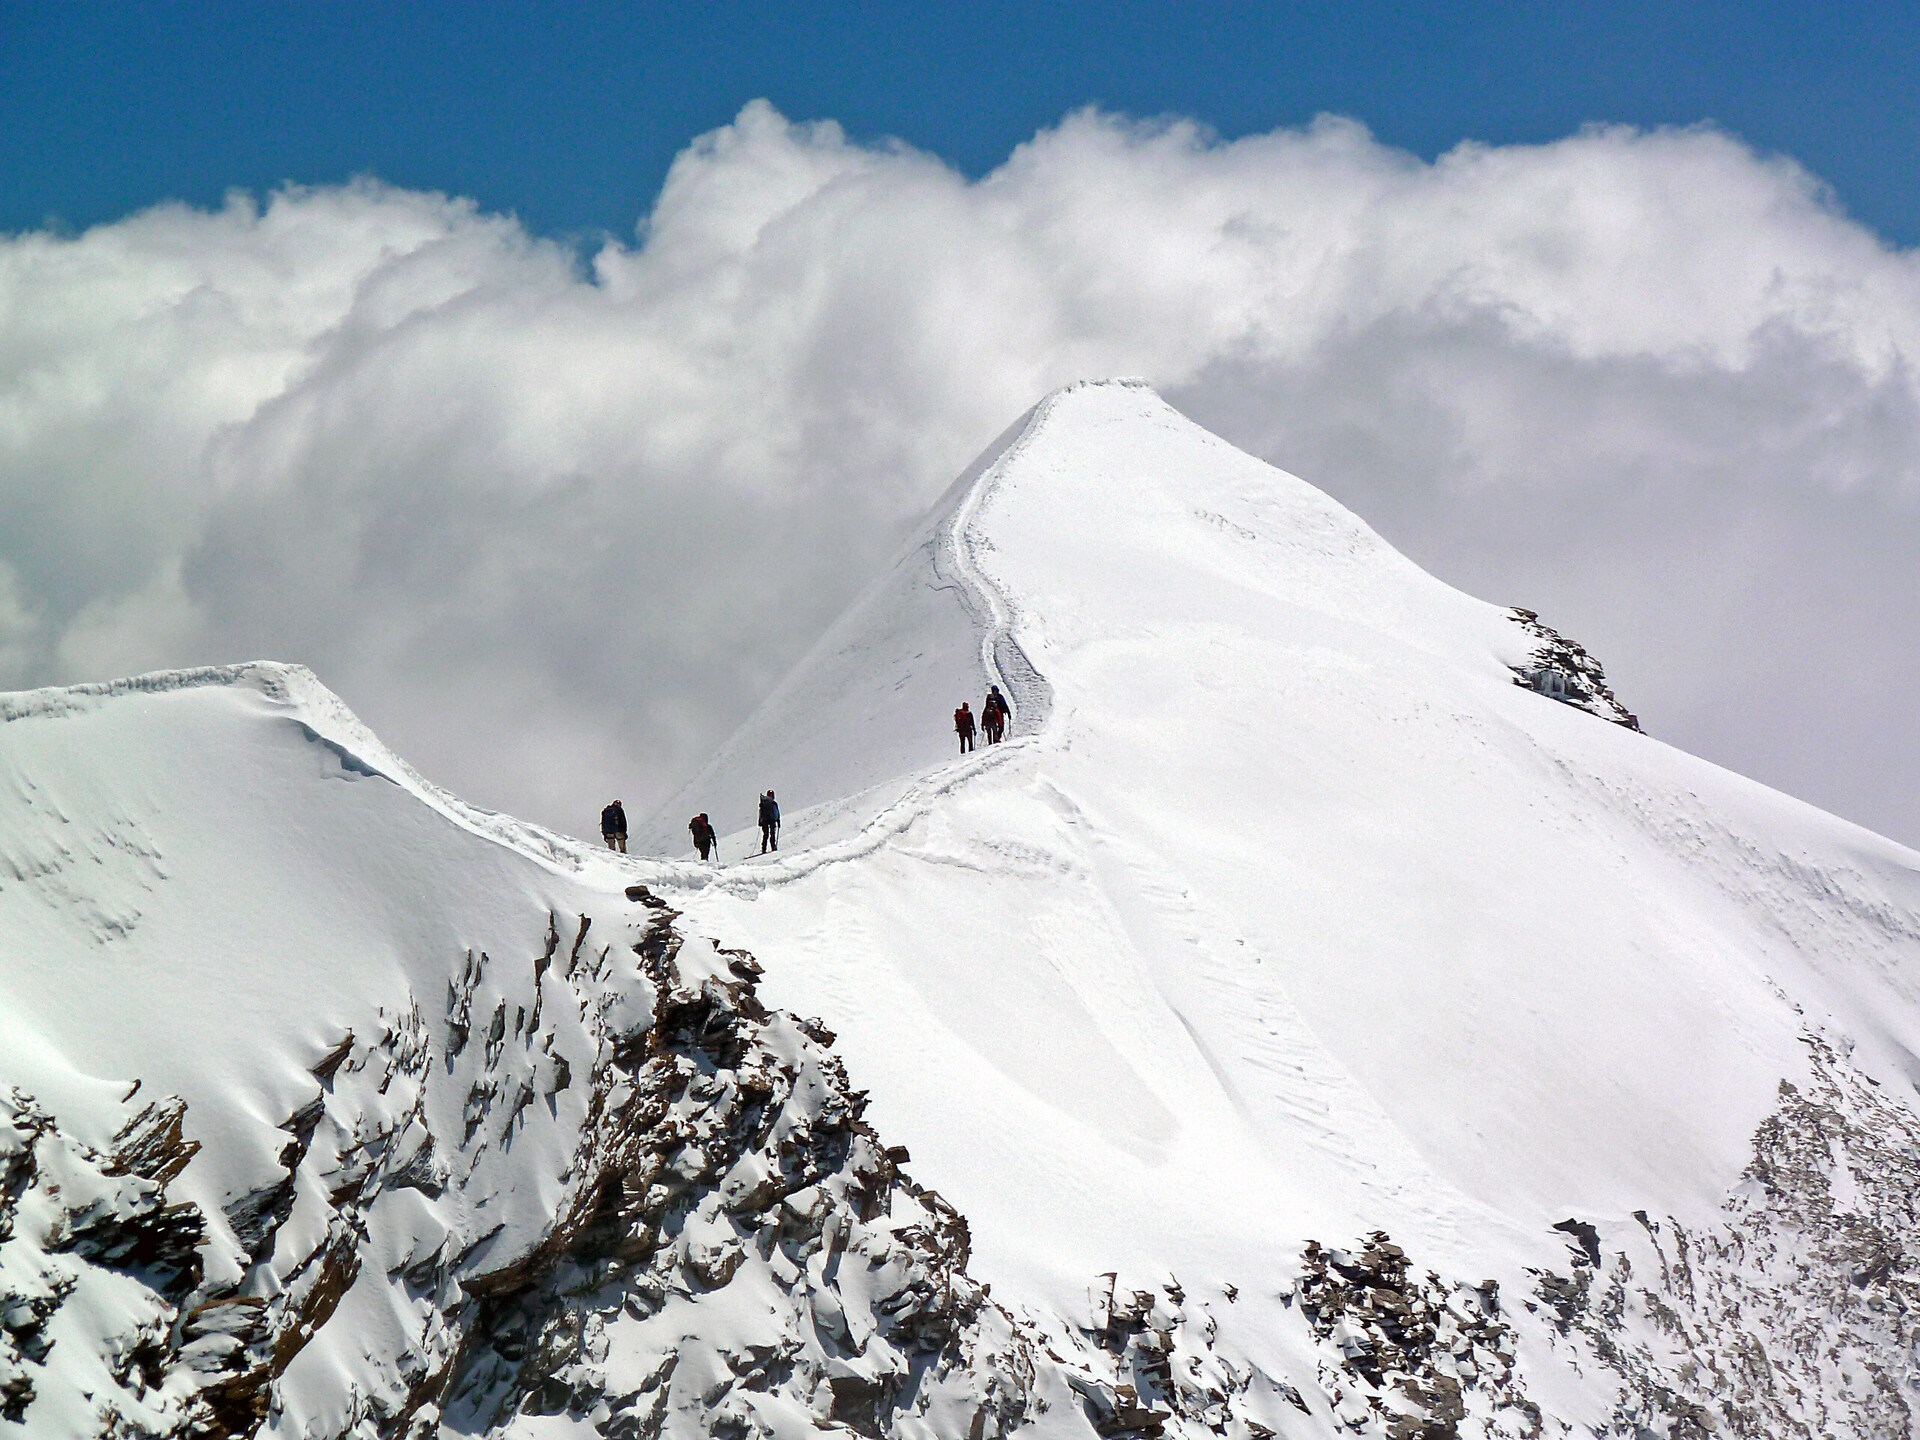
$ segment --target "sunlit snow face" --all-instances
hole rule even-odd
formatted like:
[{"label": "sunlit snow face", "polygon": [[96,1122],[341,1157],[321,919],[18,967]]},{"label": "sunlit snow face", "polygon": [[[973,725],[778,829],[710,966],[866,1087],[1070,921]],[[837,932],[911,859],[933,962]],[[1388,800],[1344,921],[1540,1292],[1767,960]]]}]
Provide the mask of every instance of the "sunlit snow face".
[{"label": "sunlit snow face", "polygon": [[1339,122],[1216,145],[1194,130],[1075,115],[975,183],[906,148],[851,145],[834,125],[795,126],[758,104],[680,157],[638,242],[582,257],[445,198],[368,186],[295,191],[210,214],[163,208],[71,238],[28,233],[0,249],[0,685],[19,686],[262,654],[307,662],[428,773],[478,799],[582,830],[616,779],[644,805],[710,750],[852,595],[956,470],[1047,387],[1091,373],[1145,373],[1205,425],[1329,489],[1442,576],[1497,601],[1530,604],[1599,651],[1649,729],[1911,839],[1920,835],[1920,763],[1903,744],[1919,685],[1906,618],[1920,610],[1920,418],[1905,358],[1920,339],[1920,271],[1832,210],[1807,175],[1714,134],[1596,131],[1546,147],[1463,148],[1426,166]]}]

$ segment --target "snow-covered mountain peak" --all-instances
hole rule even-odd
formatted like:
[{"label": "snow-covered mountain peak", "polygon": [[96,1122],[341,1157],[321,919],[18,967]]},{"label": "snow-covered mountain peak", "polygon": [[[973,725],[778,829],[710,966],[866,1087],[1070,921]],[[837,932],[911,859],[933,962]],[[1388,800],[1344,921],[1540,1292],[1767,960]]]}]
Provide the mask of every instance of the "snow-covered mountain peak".
[{"label": "snow-covered mountain peak", "polygon": [[[1474,665],[1505,685],[1534,647],[1511,613],[1466,597],[1426,575],[1324,492],[1235,449],[1172,408],[1143,380],[1080,381],[1051,392],[998,438],[956,481],[886,572],[826,635],[754,716],[644,827],[650,844],[683,849],[686,816],[699,808],[744,823],[740,807],[772,783],[790,812],[881,788],[878,805],[928,759],[926,741],[963,697],[976,704],[987,680],[1003,684],[1014,700],[1016,736],[1037,731],[1064,683],[1066,703],[1084,703],[1067,676],[1041,675],[1023,653],[1021,634],[1043,632],[1069,644],[1083,631],[1113,641],[1147,627],[1238,608],[1287,609],[1303,627],[1368,628],[1396,642]],[[1017,577],[998,567],[998,556],[1017,552],[1034,563]]]},{"label": "snow-covered mountain peak", "polygon": [[[1424,574],[1328,496],[1208,435],[1138,382],[1093,382],[1049,395],[962,475],[919,534],[747,724],[623,857],[467,806],[417,777],[304,669],[256,664],[0,698],[0,1433],[451,1437],[1131,1437],[1902,1435],[1920,1406],[1910,1361],[1919,1332],[1920,855],[1637,734],[1592,658],[1528,613],[1485,605]],[[950,716],[996,683],[1015,706],[1008,740],[960,754]],[[787,807],[779,854],[750,854],[755,797],[775,787]],[[675,858],[696,810],[721,822],[720,864]]]},{"label": "snow-covered mountain peak", "polygon": [[[746,827],[754,795],[775,786],[788,806],[784,856],[718,875],[686,900],[694,923],[751,944],[786,1003],[832,1015],[851,1064],[874,1085],[876,1111],[974,1220],[981,1272],[1032,1303],[1062,1308],[1087,1270],[1223,1277],[1250,1254],[1283,1269],[1302,1235],[1357,1235],[1377,1225],[1445,1271],[1523,1277],[1550,1227],[1571,1217],[1617,1238],[1639,1212],[1695,1227],[1721,1224],[1782,1101],[1823,1084],[1817,1043],[1901,1097],[1920,1076],[1920,856],[1636,733],[1591,658],[1529,614],[1484,604],[1427,575],[1313,486],[1237,451],[1135,384],[1086,384],[1055,392],[963,474],[921,535],[660,817],[651,833],[671,845],[694,810]],[[1013,696],[1016,721],[1007,744],[958,755],[950,714],[992,682]],[[1566,704],[1516,682],[1541,664],[1556,667]],[[728,861],[756,844],[748,830],[722,843]]]}]

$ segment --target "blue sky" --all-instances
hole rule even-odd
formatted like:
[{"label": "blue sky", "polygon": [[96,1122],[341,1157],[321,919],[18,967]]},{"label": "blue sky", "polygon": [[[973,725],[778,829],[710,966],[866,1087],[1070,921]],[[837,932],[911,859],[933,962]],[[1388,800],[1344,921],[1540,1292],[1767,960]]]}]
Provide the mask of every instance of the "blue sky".
[{"label": "blue sky", "polygon": [[1387,142],[1430,156],[1465,137],[1499,143],[1553,139],[1597,119],[1647,126],[1715,121],[1763,150],[1790,153],[1830,183],[1849,212],[1900,244],[1919,242],[1920,8],[1912,4],[1140,4],[877,6],[529,4],[47,4],[0,0],[0,228],[84,227],[167,197],[213,204],[227,188],[341,180],[359,174],[473,196],[547,234],[630,232],[678,149],[761,95],[795,118],[837,118],[858,137],[896,135],[978,174],[1067,110],[1090,102],[1133,114],[1189,114],[1230,136],[1301,122],[1324,110],[1358,117]]}]

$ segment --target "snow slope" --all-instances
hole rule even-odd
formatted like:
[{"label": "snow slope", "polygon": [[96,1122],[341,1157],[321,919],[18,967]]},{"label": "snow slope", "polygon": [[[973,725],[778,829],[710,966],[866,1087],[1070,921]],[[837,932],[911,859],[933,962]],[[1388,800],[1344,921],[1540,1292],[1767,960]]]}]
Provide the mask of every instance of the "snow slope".
[{"label": "snow slope", "polygon": [[[932,531],[852,612],[677,804],[718,812],[791,775],[790,793],[859,795],[788,819],[786,860],[727,870],[679,899],[697,925],[754,949],[780,1002],[831,1017],[880,1123],[974,1222],[978,1273],[1027,1303],[1066,1311],[1102,1269],[1211,1286],[1288,1269],[1304,1236],[1351,1237],[1380,1226],[1449,1272],[1523,1282],[1553,1224],[1573,1215],[1617,1232],[1637,1210],[1703,1224],[1737,1191],[1782,1082],[1809,1084],[1809,1032],[1837,1037],[1867,1074],[1910,1101],[1920,1068],[1920,855],[1742,778],[1512,683],[1530,640],[1513,616],[1428,577],[1327,496],[1208,435],[1139,384],[1074,386],[1047,399],[934,517]],[[1021,698],[1051,717],[992,754],[951,760],[946,716],[993,672],[953,670],[1016,646],[1038,672]],[[961,612],[987,625],[962,646],[952,636]]]},{"label": "snow slope", "polygon": [[997,438],[936,504],[921,531],[715,756],[635,831],[634,846],[673,853],[688,850],[688,819],[705,809],[723,836],[722,854],[741,857],[757,839],[757,795],[775,787],[784,810],[814,844],[831,834],[856,834],[876,813],[901,804],[924,778],[930,738],[938,738],[959,698],[970,696],[984,670],[1006,682],[1016,736],[1043,723],[1048,693],[995,608],[998,594],[980,581],[967,542],[969,518],[1021,452],[1050,401],[1043,401]]},{"label": "snow slope", "polygon": [[[769,785],[788,803],[782,854],[748,861],[736,829],[719,865],[610,853],[463,805],[419,779],[302,669],[253,664],[0,699],[0,1434],[663,1436],[1447,1436],[1911,1433],[1920,1329],[1920,855],[1513,681],[1540,653],[1541,631],[1426,576],[1325,495],[1202,432],[1137,382],[1056,391],[990,447],[866,596],[645,833],[677,856],[693,810],[742,827]],[[1013,739],[957,758],[946,717],[996,680],[1016,702]]]},{"label": "snow slope", "polygon": [[965,1222],[910,1181],[870,1126],[822,1027],[760,1006],[750,959],[685,937],[639,881],[672,873],[464,806],[411,773],[303,669],[260,663],[0,697],[0,1258],[0,1433],[35,1436],[428,1435],[807,1435],[881,1411],[916,1435],[1011,1423],[1034,1404],[1073,1400],[1066,1375],[1093,1386],[1086,1364],[1037,1370],[1031,1346],[965,1274]]},{"label": "snow slope", "polygon": [[[609,913],[608,898],[567,874],[563,842],[464,807],[423,784],[302,669],[264,665],[160,675],[118,684],[0,698],[0,946],[6,955],[0,989],[0,1082],[33,1097],[80,1143],[107,1150],[130,1111],[122,1099],[137,1080],[142,1100],[175,1095],[186,1101],[188,1138],[202,1146],[169,1198],[198,1205],[215,1225],[204,1253],[210,1282],[237,1280],[246,1262],[224,1213],[237,1200],[283,1179],[288,1118],[323,1092],[313,1068],[341,1043],[389,1035],[422,996],[433,1003],[474,954],[513,955],[488,981],[502,1004],[533,1009],[537,984],[531,960],[551,914]],[[550,1228],[555,1180],[567,1166],[584,1116],[584,1096],[564,1093],[526,1111],[513,1148],[476,1156],[448,1222],[498,1254],[525,1250]],[[288,1380],[288,1407],[304,1419],[341,1415],[385,1342],[377,1334],[407,1324],[370,1294],[361,1334],[310,1348]],[[412,1138],[460,1132],[467,1094],[450,1073],[433,1075],[404,1106],[388,1085],[404,1138],[407,1106],[417,1103]],[[509,1073],[534,1084],[550,1080],[556,1059],[585,1071],[595,1052],[578,1013],[508,1064]],[[305,1174],[281,1236],[282,1258],[298,1258],[324,1234],[326,1202]],[[383,1243],[406,1253],[420,1219],[389,1203],[371,1222]],[[41,1407],[32,1429],[52,1436],[81,1422]],[[374,1126],[378,1103],[356,1118]]]}]

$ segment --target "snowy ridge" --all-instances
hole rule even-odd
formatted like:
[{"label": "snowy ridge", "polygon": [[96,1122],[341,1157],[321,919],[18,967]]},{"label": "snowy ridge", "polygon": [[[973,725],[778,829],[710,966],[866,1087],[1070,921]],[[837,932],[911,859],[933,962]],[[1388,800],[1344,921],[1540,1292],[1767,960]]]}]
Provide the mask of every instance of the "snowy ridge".
[{"label": "snowy ridge", "polygon": [[[982,1277],[1036,1313],[1071,1313],[1089,1274],[1177,1278],[1189,1292],[1299,1271],[1303,1241],[1350,1246],[1377,1230],[1443,1273],[1491,1277],[1523,1297],[1558,1263],[1569,1216],[1609,1236],[1637,1210],[1738,1248],[1737,1194],[1786,1085],[1810,1086],[1809,1031],[1847,1035],[1847,1060],[1906,1096],[1920,1073],[1920,856],[1640,736],[1512,683],[1535,658],[1536,631],[1422,573],[1327,497],[1207,436],[1139,385],[1089,384],[1048,396],[936,518],[931,553],[968,598],[967,659],[992,676],[1008,635],[1052,690],[1051,719],[993,757],[938,760],[942,719],[967,680],[924,700],[921,760],[889,779],[878,763],[900,747],[850,721],[823,738],[792,722],[787,697],[884,690],[911,649],[886,635],[889,606],[859,605],[753,722],[750,761],[726,751],[702,779],[709,795],[752,791],[838,746],[863,786],[789,830],[804,855],[724,870],[682,899],[701,932],[745,939],[788,1004],[831,1015],[880,1118],[974,1222]],[[1636,1384],[1706,1394],[1644,1372],[1561,1397],[1560,1423],[1653,1414]],[[1285,1321],[1254,1302],[1225,1330],[1254,1357]],[[1530,1384],[1559,1386],[1543,1359]]]},{"label": "snowy ridge", "polygon": [[285,678],[299,668],[266,661],[228,666],[213,666],[161,671],[116,680],[18,692],[0,693],[0,723],[33,718],[57,718],[96,708],[100,703],[123,695],[163,693],[207,686],[250,685],[265,694],[284,694]]},{"label": "snowy ridge", "polygon": [[[904,1160],[868,1127],[822,1026],[759,1005],[750,958],[687,938],[646,890],[587,887],[463,824],[394,777],[408,773],[303,671],[252,665],[9,698],[0,776],[17,800],[0,827],[0,931],[6,940],[0,1023],[40,1043],[0,1047],[0,1433],[190,1435],[540,1434],[546,1416],[692,1440],[735,1425],[810,1435],[822,1422],[1000,1434],[1037,1404],[1074,1403],[1065,1369],[967,1278],[965,1222],[900,1172]],[[1094,1349],[1071,1366],[1074,1383],[1113,1395],[1112,1364]],[[101,995],[92,1009],[74,1003],[75,978]]]},{"label": "snowy ridge", "polygon": [[[686,815],[719,806],[713,795],[721,776],[731,781],[777,754],[789,847],[804,845],[806,858],[769,861],[719,881],[738,891],[780,882],[870,851],[926,813],[927,806],[969,775],[1006,759],[1004,750],[983,750],[957,774],[927,774],[926,746],[904,730],[916,707],[922,714],[999,682],[1015,708],[1013,733],[1031,733],[1043,724],[1051,703],[1051,690],[1015,637],[1010,600],[979,570],[974,522],[982,503],[1071,386],[1047,396],[1005,431],[957,478],[892,564],[800,661],[762,707],[685,786],[636,827],[635,843],[672,854],[687,851]],[[889,741],[867,754],[837,749],[838,764],[795,774],[792,733],[812,733],[821,714],[843,709],[851,698],[840,682],[850,671],[864,681],[876,647],[895,679],[880,694],[907,692],[912,700],[870,720],[866,731],[883,730]],[[756,831],[747,824],[729,834],[722,812],[722,853],[738,859],[749,851]],[[679,883],[707,883],[699,869],[674,874]],[[726,797],[741,808],[766,785]]]},{"label": "snowy ridge", "polygon": [[[925,818],[932,806],[980,774],[1012,758],[1021,737],[1044,729],[1052,707],[1052,687],[1026,654],[1017,636],[1013,601],[981,570],[977,557],[985,542],[976,532],[976,517],[1063,396],[1099,384],[1147,389],[1144,380],[1078,381],[1049,394],[970,466],[932,511],[931,538],[910,545],[897,565],[923,557],[933,576],[922,584],[954,595],[975,631],[982,679],[972,688],[998,683],[1014,711],[1007,741],[996,747],[985,746],[951,766],[918,771],[905,780],[834,798],[826,815],[801,812],[789,817],[789,854],[718,872],[699,867],[656,872],[663,884],[717,887],[741,896],[868,855]],[[640,829],[655,844],[677,849],[678,812],[692,807],[713,776],[728,769],[730,745]],[[859,817],[857,831],[843,838],[815,839],[794,855],[794,841],[846,828],[848,813]],[[797,665],[795,675],[806,675],[831,653],[831,635]],[[747,831],[727,838],[736,856],[748,848]],[[887,596],[889,575],[870,593]]]},{"label": "snowy ridge", "polygon": [[[1001,1308],[969,1274],[969,1227],[948,1202],[905,1176],[906,1151],[879,1138],[822,1025],[760,1004],[752,958],[685,935],[674,912],[638,885],[611,895],[469,830],[385,773],[386,752],[301,672],[266,665],[20,698],[0,753],[0,776],[21,802],[0,825],[0,926],[9,954],[0,1018],[46,1040],[41,1056],[0,1046],[0,1432],[47,1436],[660,1436],[866,1434],[1084,1437],[1160,1428],[1175,1410],[1211,1432],[1256,1435],[1245,1416],[1308,1405],[1285,1377],[1245,1373],[1214,1351],[1206,1301],[1109,1287],[1097,1333]],[[27,853],[48,841],[71,859],[134,851],[132,869],[79,887]],[[94,1012],[72,1004],[75,974],[111,980]]]},{"label": "snowy ridge", "polygon": [[265,661],[154,672],[111,681],[0,694],[0,723],[76,716],[123,697],[160,695],[202,688],[233,688],[253,692],[311,731],[313,739],[334,749],[342,760],[396,784],[475,835],[484,836],[568,873],[601,859],[592,846],[523,821],[469,804],[430,782],[380,740],[356,715],[305,666]]},{"label": "snowy ridge", "polygon": [[[422,780],[298,666],[244,665],[0,699],[0,1434],[794,1440],[823,1433],[967,1440],[1777,1436],[1877,1440],[1914,1431],[1920,1318],[1920,855],[1637,734],[1513,684],[1538,636],[1420,571],[1328,497],[1203,433],[1139,383],[1090,383],[1049,395],[962,476],[919,535],[660,821],[677,851],[681,814],[778,784],[793,813],[781,856],[716,867],[607,852],[468,807]],[[955,758],[945,716],[996,675],[1017,706],[1018,738]]]},{"label": "snowy ridge", "polygon": [[937,567],[958,579],[963,597],[981,632],[981,663],[990,683],[1000,684],[1013,710],[1009,739],[1038,732],[1046,723],[1052,707],[1052,689],[1019,642],[1013,599],[988,577],[978,559],[985,542],[977,527],[978,516],[1028,449],[1034,437],[1065,398],[1093,386],[1128,387],[1151,392],[1145,380],[1118,378],[1076,382],[1051,392],[1029,414],[1016,439],[995,454],[961,498],[950,525],[942,528]]}]

